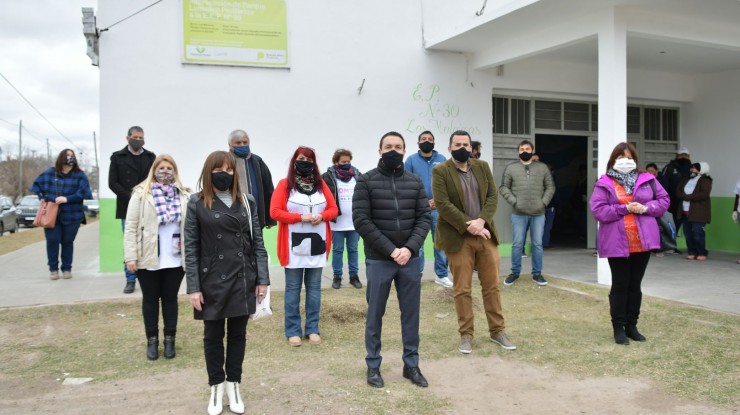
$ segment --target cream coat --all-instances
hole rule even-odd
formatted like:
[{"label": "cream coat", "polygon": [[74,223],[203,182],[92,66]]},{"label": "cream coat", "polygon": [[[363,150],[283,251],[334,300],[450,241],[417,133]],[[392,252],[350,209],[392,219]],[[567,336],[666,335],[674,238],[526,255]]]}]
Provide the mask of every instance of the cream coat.
[{"label": "cream coat", "polygon": [[[159,223],[151,192],[144,194],[143,185],[138,185],[133,189],[126,216],[126,223],[124,231],[124,262],[136,260],[138,269],[159,268],[158,249],[158,233]],[[181,244],[183,244],[185,216],[187,204],[191,194],[190,189],[178,187],[182,209],[180,223]]]}]

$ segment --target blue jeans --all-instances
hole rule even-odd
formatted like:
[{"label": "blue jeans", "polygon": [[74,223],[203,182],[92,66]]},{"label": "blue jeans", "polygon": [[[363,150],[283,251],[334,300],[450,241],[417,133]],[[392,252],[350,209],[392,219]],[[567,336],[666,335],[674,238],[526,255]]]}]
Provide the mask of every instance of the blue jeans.
[{"label": "blue jeans", "polygon": [[395,284],[400,313],[403,349],[402,359],[406,367],[418,367],[419,327],[420,305],[421,275],[418,271],[419,257],[409,259],[406,265],[401,266],[391,260],[366,259],[366,270],[367,280],[366,297],[368,305],[365,333],[365,342],[367,354],[366,361],[368,368],[379,368],[383,360],[380,354],[381,348],[382,320],[386,310],[386,306],[392,284]]},{"label": "blue jeans", "polygon": [[545,215],[532,216],[512,214],[512,250],[511,248],[512,262],[511,273],[518,275],[521,273],[521,261],[525,237],[528,226],[529,227],[532,250],[531,256],[532,260],[532,275],[538,275],[542,273],[543,261],[542,239],[543,235],[545,219]]},{"label": "blue jeans", "polygon": [[62,224],[58,217],[55,228],[50,229],[44,228],[46,243],[48,263],[50,272],[54,272],[59,271],[59,262],[60,244],[61,246],[61,272],[71,271],[73,258],[74,242],[80,226],[80,222],[68,224]]},{"label": "blue jeans", "polygon": [[350,277],[354,277],[358,275],[358,248],[359,234],[354,230],[348,231],[332,231],[332,262],[333,276],[341,278],[343,271],[343,264],[344,246],[346,240],[349,273]]},{"label": "blue jeans", "polygon": [[548,248],[550,247],[550,242],[551,232],[553,225],[555,217],[555,208],[546,208],[545,215],[545,220],[543,236],[542,241],[543,247]]},{"label": "blue jeans", "polygon": [[707,256],[708,254],[705,243],[705,223],[697,222],[690,222],[685,214],[681,219],[684,229],[684,235],[686,240],[687,250],[689,255]]},{"label": "blue jeans", "polygon": [[[124,270],[126,278],[127,283],[136,281],[136,274],[137,273],[128,271],[127,267],[126,266],[124,262]],[[121,219],[122,227],[123,230],[125,230],[125,219]]]},{"label": "blue jeans", "polygon": [[319,321],[321,297],[321,280],[322,268],[285,268],[285,302],[284,306],[285,318],[285,337],[302,336],[300,306],[300,295],[302,285],[305,285],[306,293],[305,308],[306,312],[305,335],[314,334],[319,334]]},{"label": "blue jeans", "polygon": [[[434,248],[434,271],[438,278],[448,277],[448,260],[444,251],[440,249]],[[432,209],[432,223],[431,230],[432,240],[436,241],[436,230],[438,218],[438,213],[436,209]],[[424,256],[424,246],[422,246],[419,252],[420,266],[421,273],[423,272],[425,263]]]}]

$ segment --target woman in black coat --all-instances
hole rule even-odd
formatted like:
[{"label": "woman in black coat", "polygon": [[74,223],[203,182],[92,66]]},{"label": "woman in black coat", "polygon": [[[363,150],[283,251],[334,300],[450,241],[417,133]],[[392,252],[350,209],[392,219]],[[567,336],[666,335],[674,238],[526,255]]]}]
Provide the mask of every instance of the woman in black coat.
[{"label": "woman in black coat", "polygon": [[[211,392],[208,408],[209,414],[220,414],[223,408],[222,395],[226,388],[231,413],[243,413],[244,405],[239,392],[246,344],[246,328],[249,315],[255,313],[256,301],[261,302],[270,284],[267,255],[264,245],[255,200],[243,194],[240,188],[233,156],[229,152],[217,151],[210,154],[206,160],[199,181],[200,192],[193,195],[188,202],[184,237],[187,289],[191,303],[195,309],[195,318],[204,320],[204,351]],[[225,358],[223,339],[227,331]]]}]

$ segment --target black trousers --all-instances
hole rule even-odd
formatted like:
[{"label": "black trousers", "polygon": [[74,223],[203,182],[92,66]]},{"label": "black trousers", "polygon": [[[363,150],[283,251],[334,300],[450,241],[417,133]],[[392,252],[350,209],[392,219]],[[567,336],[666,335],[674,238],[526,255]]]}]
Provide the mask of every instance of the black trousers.
[{"label": "black trousers", "polygon": [[636,325],[639,317],[642,297],[641,284],[651,254],[648,250],[647,252],[631,253],[629,257],[622,257],[608,258],[609,263],[612,275],[612,286],[609,294],[611,319],[613,324],[626,325]]},{"label": "black trousers", "polygon": [[164,326],[164,335],[176,335],[178,315],[178,304],[177,297],[184,274],[183,267],[176,267],[152,271],[141,269],[136,272],[142,292],[142,311],[146,335],[148,337],[158,336],[159,330],[158,328],[160,301]]},{"label": "black trousers", "polygon": [[[210,386],[219,384],[227,380],[231,382],[241,382],[242,368],[246,345],[246,331],[248,320],[248,315],[218,320],[204,320],[204,351]],[[225,355],[223,341],[225,334],[227,337]]]}]

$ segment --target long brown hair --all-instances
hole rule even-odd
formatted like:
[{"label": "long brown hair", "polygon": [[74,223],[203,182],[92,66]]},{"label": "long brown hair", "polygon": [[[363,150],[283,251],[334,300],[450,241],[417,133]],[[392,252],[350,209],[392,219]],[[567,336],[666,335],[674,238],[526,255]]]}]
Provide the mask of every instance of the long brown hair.
[{"label": "long brown hair", "polygon": [[633,160],[636,164],[636,171],[640,172],[638,156],[636,147],[631,143],[627,142],[623,142],[616,145],[611,154],[608,161],[606,168],[607,172],[614,166],[616,159],[624,154],[625,150],[629,151]]},{"label": "long brown hair", "polygon": [[222,167],[225,163],[228,168],[233,170],[233,181],[230,189],[232,197],[232,203],[236,203],[236,201],[241,199],[241,193],[239,185],[239,178],[234,157],[230,152],[222,151],[214,151],[206,158],[201,175],[198,181],[199,194],[204,201],[206,206],[210,209],[212,205],[215,195],[215,189],[212,183],[213,170]]}]

